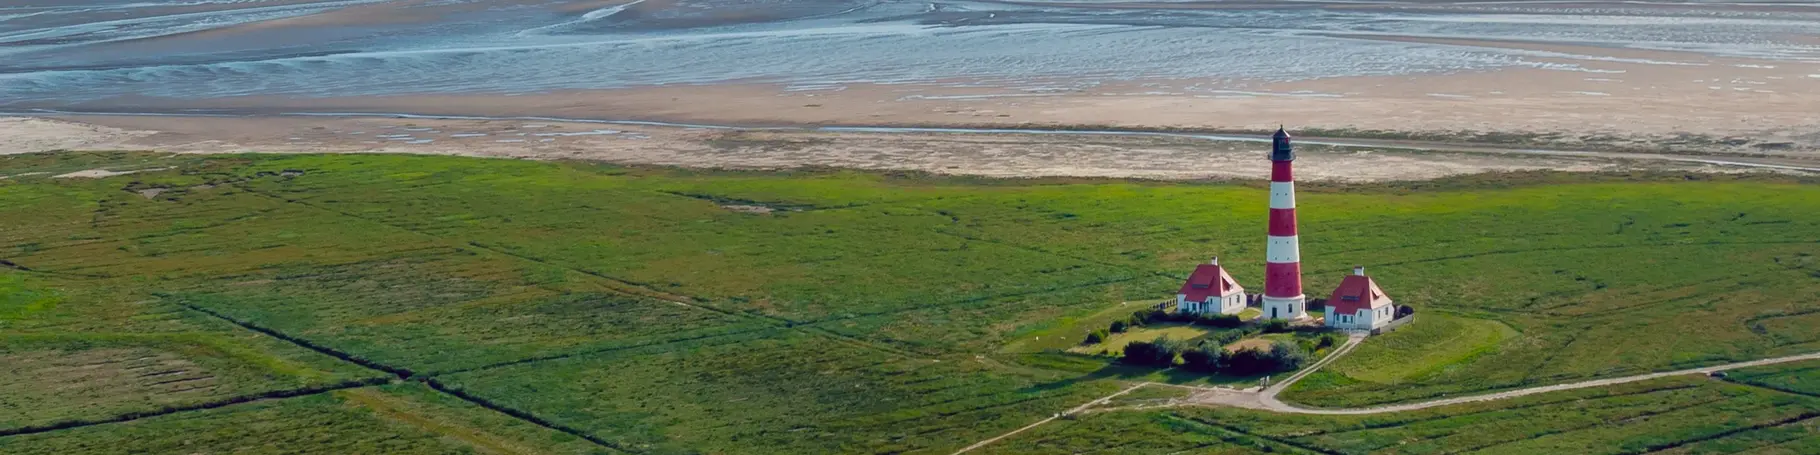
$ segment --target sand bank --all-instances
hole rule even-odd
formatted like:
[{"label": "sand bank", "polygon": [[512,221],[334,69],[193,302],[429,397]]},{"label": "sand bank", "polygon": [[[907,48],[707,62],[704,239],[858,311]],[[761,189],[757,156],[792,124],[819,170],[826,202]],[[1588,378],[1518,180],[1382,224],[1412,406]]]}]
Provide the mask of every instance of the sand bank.
[{"label": "sand bank", "polygon": [[1030,80],[1011,85],[961,81],[926,84],[801,83],[789,84],[746,83],[574,91],[513,95],[419,95],[325,98],[243,97],[205,100],[117,99],[73,107],[78,109],[176,112],[182,109],[221,109],[247,113],[326,112],[402,112],[445,115],[542,116],[750,125],[864,125],[1166,128],[1257,131],[1285,124],[1326,134],[1380,137],[1455,138],[1466,141],[1523,139],[1524,145],[1635,150],[1673,150],[1713,153],[1815,155],[1820,148],[1820,95],[1820,63],[1721,58],[1682,52],[1598,48],[1558,44],[1368,36],[1360,39],[1421,40],[1432,44],[1519,49],[1535,54],[1527,59],[1549,66],[1492,71],[1404,76],[1341,77],[1289,82],[1178,80],[1141,80],[1104,84],[1087,90]]},{"label": "sand bank", "polygon": [[[577,159],[629,164],[713,168],[764,169],[827,167],[875,170],[908,170],[947,174],[1010,177],[1076,176],[1169,179],[1253,179],[1268,173],[1261,143],[1171,137],[1115,136],[1072,136],[1039,134],[891,133],[732,130],[537,121],[303,117],[263,118],[113,117],[82,116],[75,120],[9,119],[0,122],[0,154],[62,149],[129,149],[192,153],[404,153],[528,159]],[[1543,169],[1590,171],[1657,169],[1738,172],[1762,169],[1617,156],[1557,156],[1498,153],[1489,150],[1472,153],[1421,151],[1397,147],[1335,147],[1304,145],[1297,175],[1307,180],[1356,181],[1425,179],[1480,172]],[[19,139],[49,136],[65,138],[61,142]]]}]

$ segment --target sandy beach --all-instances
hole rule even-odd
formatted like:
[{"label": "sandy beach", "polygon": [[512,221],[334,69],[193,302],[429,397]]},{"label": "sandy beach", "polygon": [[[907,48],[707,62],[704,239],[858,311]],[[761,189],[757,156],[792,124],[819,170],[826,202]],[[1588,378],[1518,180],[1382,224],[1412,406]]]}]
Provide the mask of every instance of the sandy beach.
[{"label": "sandy beach", "polygon": [[[810,167],[909,171],[1011,178],[1068,176],[1176,180],[1250,180],[1269,172],[1258,142],[1209,140],[1187,137],[989,133],[849,132],[717,129],[520,120],[453,120],[377,117],[340,118],[328,117],[193,118],[160,116],[83,116],[72,119],[0,118],[0,154],[53,150],[153,150],[180,153],[389,153],[449,155],[538,160],[587,160],[636,165],[765,170]],[[1387,142],[1381,146],[1303,146],[1298,175],[1309,181],[1353,181],[1417,180],[1484,172],[1534,170],[1591,171],[1671,170],[1709,172],[1808,172],[1699,162],[1707,158],[1655,155],[1607,154],[1560,156],[1520,153],[1491,148],[1444,151],[1410,149],[1419,143]],[[1726,158],[1734,161],[1806,167],[1803,160]]]},{"label": "sandy beach", "polygon": [[[0,111],[48,118],[0,121],[0,153],[119,148],[194,153],[258,152],[425,153],[540,159],[587,159],[627,164],[751,168],[823,166],[1001,176],[1077,176],[1188,179],[1256,176],[1256,143],[1156,136],[1008,134],[983,131],[815,131],[825,126],[1188,132],[1256,135],[1284,124],[1301,136],[1355,145],[1314,152],[1329,162],[1308,164],[1312,178],[1367,180],[1430,178],[1461,173],[1529,169],[1597,170],[1660,169],[1751,170],[1702,161],[1820,169],[1820,60],[1804,27],[1820,23],[1820,9],[1780,4],[1707,5],[1606,3],[1466,4],[1431,2],[1371,4],[1273,2],[1085,5],[981,2],[964,7],[871,8],[836,1],[786,2],[787,9],[608,0],[557,4],[401,2],[286,11],[310,2],[273,3],[285,16],[134,39],[95,42],[109,53],[82,55],[121,69],[36,70],[0,75],[0,93],[13,92]],[[480,31],[476,42],[419,45],[379,35],[343,36],[345,45],[321,45],[320,53],[278,53],[243,62],[237,54],[260,44],[285,44],[327,29],[423,35],[468,17],[490,17],[491,7],[532,8],[551,17]],[[141,56],[174,49],[201,49],[178,59],[200,63],[140,68]],[[1199,49],[1220,39],[1189,34],[1207,23],[1256,45]],[[1053,33],[1069,46],[1035,47],[1000,43],[1004,37],[1041,38]],[[1081,47],[1116,46],[1127,54],[1086,52]],[[961,47],[933,49],[915,47],[930,40]],[[387,118],[391,113],[443,118]]]}]

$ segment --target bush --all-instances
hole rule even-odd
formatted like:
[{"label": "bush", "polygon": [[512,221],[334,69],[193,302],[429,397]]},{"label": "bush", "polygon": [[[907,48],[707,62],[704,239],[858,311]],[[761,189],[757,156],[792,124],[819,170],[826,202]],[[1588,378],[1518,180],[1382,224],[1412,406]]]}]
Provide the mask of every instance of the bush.
[{"label": "bush", "polygon": [[1289,325],[1286,321],[1280,320],[1270,320],[1261,325],[1264,333],[1282,333],[1290,331]]},{"label": "bush", "polygon": [[1150,314],[1148,310],[1141,310],[1134,313],[1126,319],[1127,324],[1132,327],[1143,327],[1147,325],[1146,322]]},{"label": "bush", "polygon": [[1251,330],[1239,329],[1228,330],[1217,332],[1213,335],[1212,340],[1222,346],[1235,342],[1248,336],[1252,333]]},{"label": "bush", "polygon": [[1128,327],[1128,322],[1124,320],[1119,320],[1111,323],[1109,330],[1112,333],[1123,333],[1127,331]]},{"label": "bush", "polygon": [[1171,322],[1172,318],[1169,313],[1161,309],[1155,308],[1135,312],[1132,317],[1146,324],[1151,324],[1163,322]]},{"label": "bush", "polygon": [[1197,322],[1201,316],[1194,313],[1186,313],[1178,311],[1171,313],[1165,313],[1166,315],[1165,320],[1172,322],[1185,323],[1189,323],[1191,324]]},{"label": "bush", "polygon": [[1319,339],[1302,338],[1295,341],[1295,346],[1304,352],[1314,352],[1319,350],[1318,343]]},{"label": "bush", "polygon": [[1235,375],[1248,375],[1267,374],[1294,370],[1302,367],[1308,360],[1308,354],[1293,343],[1279,341],[1272,344],[1269,350],[1252,348],[1241,350],[1230,355],[1223,372]]},{"label": "bush", "polygon": [[1110,335],[1107,329],[1101,329],[1095,330],[1089,333],[1083,343],[1085,345],[1097,344],[1105,341]]},{"label": "bush", "polygon": [[1226,365],[1222,368],[1224,373],[1242,376],[1261,374],[1275,371],[1268,358],[1268,352],[1253,348],[1246,348],[1230,354]]},{"label": "bush", "polygon": [[1415,308],[1405,305],[1399,307],[1396,313],[1396,317],[1400,318],[1408,316],[1415,314]]},{"label": "bush", "polygon": [[1178,340],[1173,340],[1165,336],[1149,342],[1133,342],[1126,345],[1122,362],[1130,364],[1166,368],[1174,366],[1175,358],[1185,349],[1185,343]]},{"label": "bush", "polygon": [[1209,326],[1219,328],[1234,328],[1242,326],[1243,322],[1237,315],[1216,314],[1214,315],[1202,315],[1194,320],[1194,324]]},{"label": "bush", "polygon": [[1301,368],[1309,359],[1307,352],[1290,343],[1279,341],[1272,345],[1269,356],[1275,364],[1276,371],[1289,371]]},{"label": "bush", "polygon": [[1312,313],[1319,313],[1325,311],[1327,299],[1325,298],[1315,298],[1307,300],[1305,311]]},{"label": "bush", "polygon": [[1183,362],[1183,368],[1193,371],[1207,373],[1213,373],[1225,369],[1231,354],[1225,350],[1221,346],[1203,341],[1198,347],[1184,351],[1181,355]]},{"label": "bush", "polygon": [[1330,332],[1320,336],[1318,341],[1316,344],[1316,350],[1329,348],[1341,344],[1343,338],[1340,334]]}]

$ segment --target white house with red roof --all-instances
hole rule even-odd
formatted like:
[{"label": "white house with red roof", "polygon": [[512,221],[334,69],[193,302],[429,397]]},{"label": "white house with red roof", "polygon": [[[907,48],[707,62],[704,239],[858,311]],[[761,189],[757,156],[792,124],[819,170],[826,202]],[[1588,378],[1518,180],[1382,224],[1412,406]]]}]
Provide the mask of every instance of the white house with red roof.
[{"label": "white house with red roof", "polygon": [[1325,324],[1330,327],[1347,330],[1370,330],[1380,328],[1391,322],[1396,316],[1396,309],[1394,303],[1364,271],[1364,267],[1356,266],[1352,275],[1346,276],[1326,301]]},{"label": "white house with red roof", "polygon": [[1177,293],[1177,311],[1182,313],[1205,314],[1239,314],[1246,306],[1244,290],[1219,264],[1216,256],[1208,264],[1199,264]]}]

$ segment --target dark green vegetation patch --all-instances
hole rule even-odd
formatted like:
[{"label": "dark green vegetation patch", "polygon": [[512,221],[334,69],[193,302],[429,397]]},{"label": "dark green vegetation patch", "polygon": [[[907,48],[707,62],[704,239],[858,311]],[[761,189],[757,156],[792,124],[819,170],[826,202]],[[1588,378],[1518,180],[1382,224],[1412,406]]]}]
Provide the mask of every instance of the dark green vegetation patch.
[{"label": "dark green vegetation patch", "polygon": [[[945,453],[1045,418],[1150,377],[1060,350],[1079,344],[1097,317],[1168,298],[1191,266],[1216,253],[1243,285],[1261,287],[1265,194],[1258,186],[1097,181],[1007,181],[838,172],[743,173],[618,168],[585,164],[404,156],[186,156],[67,153],[0,156],[0,342],[0,453],[162,452],[186,443],[167,434],[201,431],[186,451],[344,453],[481,452]],[[1769,179],[1694,181],[1548,174],[1465,178],[1417,185],[1324,185],[1300,196],[1304,265],[1311,296],[1326,292],[1355,264],[1364,264],[1395,300],[1422,308],[1415,325],[1368,342],[1283,397],[1316,406],[1350,406],[1416,400],[1808,352],[1820,347],[1820,186]],[[1772,370],[1720,380],[1691,378],[1373,417],[1305,417],[1191,408],[1095,413],[1052,423],[987,449],[1068,452],[1107,446],[1135,452],[1173,451],[1628,453],[1655,450],[1734,451],[1803,446],[1815,407],[1805,373]],[[98,179],[53,177],[87,168],[143,172]]]}]

